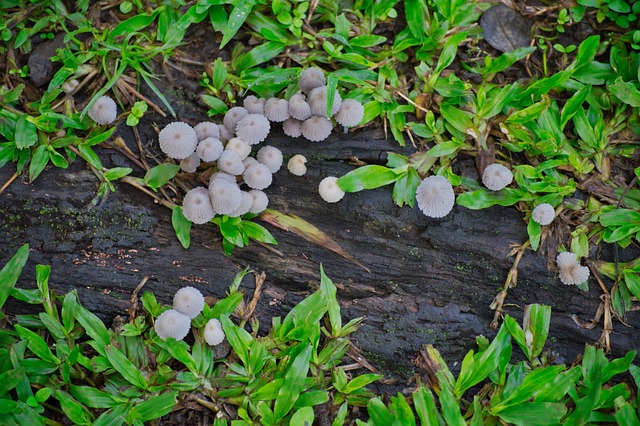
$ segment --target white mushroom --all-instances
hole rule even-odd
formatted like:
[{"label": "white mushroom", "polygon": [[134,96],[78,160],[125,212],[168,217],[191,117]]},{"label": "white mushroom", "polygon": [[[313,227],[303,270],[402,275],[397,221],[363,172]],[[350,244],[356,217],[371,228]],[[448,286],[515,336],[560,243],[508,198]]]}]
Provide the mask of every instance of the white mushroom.
[{"label": "white mushroom", "polygon": [[439,176],[430,176],[421,182],[416,191],[416,199],[418,206],[426,216],[434,218],[440,218],[445,216],[452,210],[455,200],[455,195],[451,184],[445,177]]}]

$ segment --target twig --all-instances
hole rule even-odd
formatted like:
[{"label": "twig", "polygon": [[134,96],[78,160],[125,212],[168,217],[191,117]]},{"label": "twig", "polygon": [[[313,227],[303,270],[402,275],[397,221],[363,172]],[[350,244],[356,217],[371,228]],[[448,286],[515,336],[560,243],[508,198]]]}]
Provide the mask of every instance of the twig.
[{"label": "twig", "polygon": [[517,285],[518,269],[518,265],[525,251],[530,246],[530,242],[528,239],[524,244],[513,250],[511,254],[517,253],[512,266],[509,271],[508,275],[503,288],[494,299],[490,307],[491,309],[495,310],[493,321],[491,322],[490,327],[494,329],[498,329],[499,320],[503,313],[503,307],[509,288],[513,288]]},{"label": "twig", "polygon": [[0,189],[0,195],[17,177],[21,174],[16,171],[5,183]]},{"label": "twig", "polygon": [[418,109],[426,113],[430,111],[429,110],[419,105],[412,100],[398,89],[396,88],[391,87],[391,88],[394,92],[395,93],[404,99]]},{"label": "twig", "polygon": [[129,323],[132,324],[134,323],[138,308],[138,294],[139,292],[147,282],[150,278],[150,276],[144,276],[140,283],[138,285],[133,292],[130,301],[130,306],[128,310],[129,319]]},{"label": "twig", "polygon": [[165,112],[161,108],[139,92],[125,81],[123,79],[119,79],[117,84],[121,85],[140,99],[146,102],[163,117],[167,116]]}]

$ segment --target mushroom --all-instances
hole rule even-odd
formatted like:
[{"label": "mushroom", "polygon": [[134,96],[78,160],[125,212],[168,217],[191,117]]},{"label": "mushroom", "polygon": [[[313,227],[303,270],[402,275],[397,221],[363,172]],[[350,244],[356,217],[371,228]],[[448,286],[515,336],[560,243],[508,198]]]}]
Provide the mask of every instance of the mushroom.
[{"label": "mushroom", "polygon": [[248,115],[250,113],[243,107],[234,107],[229,109],[223,118],[223,122],[224,126],[228,129],[230,133],[234,133],[237,125],[240,120]]},{"label": "mushroom", "polygon": [[559,271],[559,277],[562,282],[567,285],[578,285],[586,281],[590,275],[589,268],[585,266],[581,266],[576,255],[571,252],[563,252],[558,254],[556,261]]},{"label": "mushroom", "polygon": [[298,78],[298,86],[303,92],[308,93],[312,90],[318,87],[322,86],[326,84],[326,79],[324,73],[320,68],[314,67],[309,67],[301,72]]},{"label": "mushroom", "polygon": [[163,340],[165,340],[170,337],[180,340],[184,339],[188,333],[191,326],[191,321],[188,316],[173,309],[169,309],[162,313],[155,321],[154,328],[158,336]]},{"label": "mushroom", "polygon": [[533,220],[541,225],[548,225],[554,220],[555,216],[555,212],[554,207],[547,203],[543,203],[534,208],[532,212],[531,217]]},{"label": "mushroom", "polygon": [[[310,93],[308,99],[312,114],[328,118],[326,111],[327,111],[327,86],[323,86],[313,89]],[[341,106],[342,100],[339,93],[336,89],[330,116],[335,115],[339,110]]]},{"label": "mushroom", "polygon": [[251,114],[259,114],[264,115],[264,107],[266,99],[262,98],[258,98],[253,95],[249,95],[244,99],[243,104],[244,108]]},{"label": "mushroom", "polygon": [[260,163],[253,157],[248,157],[243,160],[243,164],[245,168],[245,171],[251,165]]},{"label": "mushroom", "polygon": [[183,200],[182,210],[184,217],[193,223],[198,224],[203,224],[208,222],[215,216],[215,212],[212,206],[209,191],[203,187],[196,187],[187,192]]},{"label": "mushroom", "polygon": [[325,117],[317,116],[313,116],[301,123],[301,129],[302,135],[307,139],[316,142],[321,141],[325,139],[331,134],[332,127],[331,121]]},{"label": "mushroom", "polygon": [[265,140],[269,133],[270,129],[270,123],[266,116],[256,114],[249,114],[239,121],[236,127],[236,136],[250,145],[255,145]]},{"label": "mushroom", "polygon": [[196,152],[202,161],[206,162],[210,162],[215,161],[219,159],[224,150],[222,143],[219,139],[213,137],[209,137],[200,141],[196,149]]},{"label": "mushroom", "polygon": [[195,288],[190,286],[186,286],[178,290],[174,296],[173,301],[173,309],[187,316],[192,319],[202,312],[205,302],[204,297],[200,291]]},{"label": "mushroom", "polygon": [[302,122],[292,117],[288,118],[283,124],[283,130],[286,135],[290,137],[296,138],[302,135],[301,126]]},{"label": "mushroom", "polygon": [[237,137],[236,137],[229,140],[225,148],[225,151],[232,151],[238,154],[241,161],[247,158],[251,151],[251,146],[245,141]]},{"label": "mushroom", "polygon": [[285,99],[282,99],[273,97],[266,100],[264,110],[264,114],[267,119],[274,122],[283,122],[289,118],[288,103]]},{"label": "mushroom", "polygon": [[200,165],[201,160],[197,153],[194,153],[184,159],[180,160],[180,169],[188,173],[194,173]]},{"label": "mushroom", "polygon": [[257,163],[249,166],[247,168],[244,172],[243,175],[244,182],[251,188],[261,190],[267,188],[272,182],[272,174],[267,166],[261,163]]},{"label": "mushroom", "polygon": [[197,135],[194,129],[186,123],[182,122],[172,122],[163,128],[159,134],[159,144],[162,151],[171,158],[181,160],[191,155],[196,149],[198,141]]},{"label": "mushroom", "polygon": [[353,127],[359,124],[362,120],[364,116],[364,106],[358,101],[354,99],[345,99],[342,103],[338,111],[335,116],[337,123],[345,127],[345,132],[347,127]]},{"label": "mushroom", "polygon": [[245,191],[241,191],[242,200],[239,207],[229,214],[230,217],[238,217],[243,215],[249,212],[253,204],[253,198],[249,192]]},{"label": "mushroom", "polygon": [[305,100],[304,94],[295,94],[288,100],[288,109],[290,116],[298,120],[302,121],[308,119],[312,115],[310,106]]},{"label": "mushroom", "polygon": [[212,182],[216,180],[222,180],[231,183],[236,184],[237,182],[236,176],[223,172],[216,172],[211,175],[209,181],[210,186]]},{"label": "mushroom", "polygon": [[241,157],[234,151],[228,150],[224,150],[217,162],[219,170],[227,173],[233,175],[239,175],[244,172],[244,168]]},{"label": "mushroom", "polygon": [[111,98],[107,96],[102,96],[96,100],[88,112],[89,117],[98,124],[103,125],[109,124],[115,121],[117,114],[117,107],[115,101]]},{"label": "mushroom", "polygon": [[217,214],[221,214],[228,215],[239,207],[242,200],[241,190],[237,184],[220,179],[214,179],[209,186],[209,192],[211,199],[211,203],[214,210]]},{"label": "mushroom", "polygon": [[482,177],[483,184],[491,191],[498,191],[504,188],[511,183],[513,176],[512,172],[508,168],[501,164],[493,163],[485,168]]},{"label": "mushroom", "polygon": [[225,334],[223,330],[220,322],[218,319],[212,318],[206,323],[204,331],[204,338],[207,343],[212,346],[216,346],[223,342],[225,338]]},{"label": "mushroom", "polygon": [[258,214],[262,212],[267,208],[269,200],[267,194],[260,190],[253,189],[248,192],[253,197],[253,204],[249,211],[249,212],[254,214]]},{"label": "mushroom", "polygon": [[210,137],[214,138],[219,139],[220,135],[220,131],[218,125],[214,123],[210,122],[202,122],[193,127],[196,132],[199,142]]},{"label": "mushroom", "polygon": [[305,174],[307,170],[306,164],[307,160],[304,156],[300,154],[295,154],[297,155],[292,156],[288,162],[288,168],[289,172],[297,176],[301,176]]},{"label": "mushroom", "polygon": [[219,139],[221,142],[225,142],[229,140],[234,137],[234,134],[222,124],[218,125],[219,132],[220,134]]},{"label": "mushroom", "polygon": [[337,184],[336,182],[338,178],[336,177],[330,176],[324,178],[319,185],[319,194],[323,200],[329,203],[335,203],[339,201],[344,197],[345,193]]},{"label": "mushroom", "polygon": [[430,176],[422,181],[419,185],[416,191],[416,200],[419,207],[426,216],[434,218],[440,218],[446,216],[453,208],[455,197],[452,185],[445,177],[439,176]]},{"label": "mushroom", "polygon": [[283,161],[283,157],[282,153],[279,149],[272,146],[265,146],[259,150],[255,158],[261,163],[267,166],[271,173],[275,173],[279,170],[282,165]]}]

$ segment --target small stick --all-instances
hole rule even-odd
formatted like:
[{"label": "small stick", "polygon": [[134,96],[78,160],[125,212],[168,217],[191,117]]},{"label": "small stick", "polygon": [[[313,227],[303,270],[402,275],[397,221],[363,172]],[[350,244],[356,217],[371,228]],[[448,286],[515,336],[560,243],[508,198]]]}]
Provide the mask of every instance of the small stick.
[{"label": "small stick", "polygon": [[513,288],[517,285],[518,265],[525,251],[530,246],[530,242],[528,239],[523,245],[515,249],[516,257],[511,268],[510,269],[506,280],[502,290],[496,296],[490,307],[490,308],[495,310],[494,317],[490,325],[490,328],[494,329],[498,328],[499,321],[503,311],[504,302],[506,298],[509,288]]},{"label": "small stick", "polygon": [[0,189],[0,193],[1,195],[3,191],[19,176],[19,172],[15,172]]}]

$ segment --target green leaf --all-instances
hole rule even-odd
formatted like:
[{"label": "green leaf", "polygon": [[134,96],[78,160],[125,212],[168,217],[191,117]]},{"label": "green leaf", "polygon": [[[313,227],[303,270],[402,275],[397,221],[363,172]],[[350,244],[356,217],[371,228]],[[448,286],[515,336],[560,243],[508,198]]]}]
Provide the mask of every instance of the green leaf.
[{"label": "green leaf", "polygon": [[440,105],[442,115],[445,119],[452,127],[461,132],[467,135],[470,128],[472,130],[477,134],[478,132],[474,130],[474,126],[471,120],[471,115],[469,112],[461,110],[454,106],[447,104]]},{"label": "green leaf", "polygon": [[236,2],[227,22],[227,24],[223,32],[224,35],[220,45],[221,50],[235,35],[247,18],[253,7],[257,4],[257,0],[249,0],[247,1],[242,1]]},{"label": "green leaf", "polygon": [[376,426],[388,425],[392,425],[394,421],[394,418],[385,405],[380,399],[376,397],[371,399],[367,405],[367,411],[370,417],[369,421]]},{"label": "green leaf", "polygon": [[439,422],[437,414],[437,409],[434,397],[431,391],[427,388],[421,385],[419,388],[414,391],[413,396],[414,407],[419,418],[422,426],[439,426]]},{"label": "green leaf", "polygon": [[78,402],[67,393],[61,390],[56,390],[55,396],[59,401],[64,414],[74,423],[78,425],[92,425],[91,416],[87,409]]},{"label": "green leaf", "polygon": [[406,204],[413,208],[415,199],[416,190],[421,181],[418,173],[413,167],[409,167],[406,174],[394,184],[392,196],[395,203],[400,207]]},{"label": "green leaf", "polygon": [[367,165],[356,169],[339,178],[336,183],[340,188],[346,192],[357,192],[366,189],[374,189],[394,182],[400,177],[395,171],[384,166],[376,165]]},{"label": "green leaf", "polygon": [[534,424],[539,425],[551,425],[560,424],[560,421],[567,411],[567,408],[564,403],[532,402],[526,402],[516,405],[510,406],[497,414],[504,421],[511,424],[525,426]]},{"label": "green leaf", "polygon": [[188,344],[182,340],[178,341],[174,339],[170,341],[161,340],[163,341],[158,341],[158,345],[164,349],[174,358],[178,361],[182,363],[194,374],[198,374],[198,370],[197,365],[193,357],[189,351]]},{"label": "green leaf", "polygon": [[44,339],[32,331],[25,328],[18,324],[17,323],[14,327],[19,336],[23,339],[27,341],[28,348],[37,356],[44,361],[56,364],[60,364],[60,360],[52,353]]},{"label": "green leaf", "polygon": [[113,181],[119,179],[129,174],[133,171],[131,168],[125,167],[116,167],[108,170],[109,171],[104,172],[104,176],[106,180]]},{"label": "green leaf", "polygon": [[483,189],[474,191],[470,191],[459,195],[456,199],[457,204],[470,209],[475,210],[485,209],[494,205],[506,206],[510,206],[517,203],[519,201],[529,201],[533,198],[532,194],[524,190],[509,188],[505,188],[499,191],[490,191]]},{"label": "green leaf", "polygon": [[587,85],[575,93],[572,97],[568,99],[561,112],[560,127],[563,130],[568,122],[579,109],[582,109],[582,105],[586,99],[591,90],[591,85]]},{"label": "green leaf", "polygon": [[262,226],[254,222],[243,220],[240,224],[241,229],[246,233],[248,237],[256,241],[270,244],[277,245],[277,242],[270,232]]},{"label": "green leaf", "polygon": [[128,420],[137,420],[143,423],[162,417],[169,413],[176,405],[178,392],[174,391],[154,396],[138,404],[133,405],[127,417]]},{"label": "green leaf", "polygon": [[314,419],[314,412],[313,408],[309,406],[305,406],[297,411],[292,417],[290,421],[290,426],[312,426]]},{"label": "green leaf", "polygon": [[246,368],[249,364],[249,357],[248,348],[253,338],[247,331],[233,324],[227,315],[222,315],[219,319],[222,325],[227,339],[234,351],[240,359]]},{"label": "green leaf", "polygon": [[423,42],[425,37],[425,23],[427,20],[427,13],[425,13],[428,9],[425,0],[405,0],[404,2],[406,21],[412,35],[421,42]]},{"label": "green leaf", "polygon": [[442,414],[445,421],[448,426],[466,426],[466,423],[460,411],[460,405],[448,387],[443,387],[440,396],[439,400],[442,408]]},{"label": "green leaf", "polygon": [[640,225],[640,212],[629,209],[616,208],[614,209],[600,214],[600,222],[603,226],[608,227],[613,227],[625,225]]},{"label": "green leaf", "polygon": [[522,47],[514,50],[510,52],[506,52],[496,58],[492,60],[488,66],[482,70],[483,75],[488,75],[495,74],[504,70],[508,68],[515,63],[521,59],[534,52],[537,48],[532,46],[533,47]]},{"label": "green leaf", "polygon": [[5,395],[8,392],[14,388],[22,381],[25,376],[25,371],[21,368],[4,371],[0,375],[0,397]]},{"label": "green leaf", "polygon": [[332,426],[343,426],[346,419],[346,416],[348,412],[348,403],[344,402],[340,407],[331,425]]},{"label": "green leaf", "polygon": [[80,403],[91,408],[113,408],[126,402],[126,399],[115,397],[109,393],[90,386],[82,386],[70,385],[70,394]]},{"label": "green leaf", "polygon": [[364,374],[359,376],[348,382],[343,391],[341,392],[348,394],[353,392],[361,388],[382,378],[383,376],[379,374]]},{"label": "green leaf", "polygon": [[21,114],[16,123],[15,130],[15,139],[16,147],[20,149],[28,148],[34,145],[37,141],[37,133],[35,124],[34,124],[27,119],[28,118],[27,114]]},{"label": "green leaf", "polygon": [[528,223],[527,230],[531,247],[535,252],[539,245],[541,237],[541,225],[537,222],[530,218]]},{"label": "green leaf", "polygon": [[144,390],[148,388],[148,383],[142,374],[134,364],[117,348],[111,345],[107,345],[105,348],[105,353],[107,358],[115,370],[121,374],[123,378],[133,385]]},{"label": "green leaf", "polygon": [[144,177],[144,183],[149,187],[156,190],[165,184],[175,176],[180,170],[180,166],[175,164],[160,164],[147,171]]},{"label": "green leaf", "polygon": [[278,392],[278,396],[275,401],[273,410],[275,418],[279,420],[285,417],[293,407],[304,387],[305,380],[309,369],[309,361],[311,356],[312,348],[310,344],[306,344],[304,350],[294,359],[285,376],[283,385]]},{"label": "green leaf", "polygon": [[0,309],[3,307],[25,265],[29,255],[29,245],[25,243],[5,265],[0,272]]},{"label": "green leaf", "polygon": [[240,55],[232,62],[232,66],[240,73],[272,59],[282,52],[286,46],[285,44],[273,41],[269,41],[258,46],[246,53]]},{"label": "green leaf", "polygon": [[372,47],[385,42],[387,38],[383,36],[370,34],[365,34],[358,36],[354,37],[348,42],[352,45],[350,46],[367,48]]},{"label": "green leaf", "polygon": [[96,349],[101,355],[105,356],[105,352],[104,348],[110,344],[110,339],[109,334],[103,322],[95,315],[79,304],[77,306],[76,318],[91,338],[96,341]]},{"label": "green leaf", "polygon": [[29,178],[30,182],[34,181],[44,169],[47,164],[48,164],[50,156],[46,145],[40,145],[32,154],[29,170]]},{"label": "green leaf", "polygon": [[447,68],[454,60],[456,56],[458,47],[462,41],[466,38],[467,34],[466,32],[460,32],[449,37],[446,42],[441,52],[436,66],[429,80],[429,85],[433,87],[437,79],[443,70]]},{"label": "green leaf", "polygon": [[190,231],[192,224],[189,220],[185,218],[182,212],[182,208],[180,206],[176,206],[172,208],[172,225],[177,237],[184,249],[188,249],[190,245]]},{"label": "green leaf", "polygon": [[613,84],[608,85],[608,90],[615,96],[623,102],[635,108],[640,107],[640,92],[636,86],[632,83],[623,81],[622,77],[618,77]]},{"label": "green leaf", "polygon": [[40,312],[38,316],[42,322],[51,334],[56,340],[60,340],[64,339],[65,335],[65,331],[62,325],[57,318],[55,318],[51,315],[45,312]]},{"label": "green leaf", "polygon": [[102,165],[101,161],[93,149],[87,144],[82,144],[78,146],[78,150],[80,153],[83,159],[96,169],[100,171],[102,169]]}]

